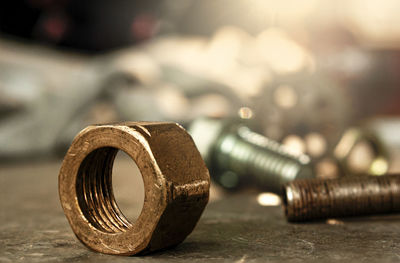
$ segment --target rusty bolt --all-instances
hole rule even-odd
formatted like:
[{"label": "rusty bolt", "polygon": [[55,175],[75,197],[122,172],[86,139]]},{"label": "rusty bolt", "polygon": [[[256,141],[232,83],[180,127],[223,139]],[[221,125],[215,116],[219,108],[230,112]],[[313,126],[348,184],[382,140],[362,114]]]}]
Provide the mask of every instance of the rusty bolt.
[{"label": "rusty bolt", "polygon": [[[108,254],[132,255],[140,252],[144,253],[176,245],[183,241],[192,231],[201,215],[208,201],[210,181],[208,171],[193,141],[186,131],[179,125],[172,123],[127,122],[115,124],[89,126],[79,133],[74,140],[65,157],[59,175],[59,191],[62,207],[74,233],[85,245],[96,251]],[[142,174],[145,190],[145,200],[140,216],[134,223],[129,222],[117,206],[112,189],[112,166],[118,150],[126,152],[136,163]]]},{"label": "rusty bolt", "polygon": [[344,177],[337,179],[324,180],[322,179],[307,179],[295,181],[288,183],[283,186],[283,197],[285,208],[285,213],[288,221],[295,222],[340,217],[378,214],[396,212],[400,212],[400,175],[387,175],[383,176],[364,176]]}]

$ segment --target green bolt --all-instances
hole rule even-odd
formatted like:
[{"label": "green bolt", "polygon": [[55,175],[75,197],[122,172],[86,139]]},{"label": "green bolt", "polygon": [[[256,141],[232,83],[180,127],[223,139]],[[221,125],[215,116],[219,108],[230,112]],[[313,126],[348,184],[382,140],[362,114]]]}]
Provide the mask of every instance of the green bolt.
[{"label": "green bolt", "polygon": [[301,178],[313,178],[314,174],[309,157],[303,153],[295,154],[291,152],[283,145],[264,136],[252,131],[246,126],[237,121],[206,118],[201,118],[192,122],[189,128],[189,132],[192,136],[209,169],[214,180],[225,188],[230,189],[236,189],[245,185],[251,185],[256,186],[262,190],[280,193],[282,185],[293,180]]}]

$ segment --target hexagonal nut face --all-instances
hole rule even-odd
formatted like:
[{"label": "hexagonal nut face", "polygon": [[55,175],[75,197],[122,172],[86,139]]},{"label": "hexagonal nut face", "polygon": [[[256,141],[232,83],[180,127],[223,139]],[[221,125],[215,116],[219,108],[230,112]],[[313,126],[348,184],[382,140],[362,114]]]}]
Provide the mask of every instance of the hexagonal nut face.
[{"label": "hexagonal nut face", "polygon": [[[182,127],[174,123],[127,122],[114,124],[90,126],[78,133],[64,159],[59,176],[59,191],[62,207],[74,233],[84,244],[93,250],[108,254],[131,255],[148,252],[177,245],[181,242],[191,233],[202,213],[208,201],[209,196],[210,178],[209,173],[192,139]],[[145,198],[143,208],[139,217],[134,223],[129,222],[118,208],[113,195],[111,181],[113,161],[118,150],[123,150],[135,161],[142,175],[145,189]]]}]

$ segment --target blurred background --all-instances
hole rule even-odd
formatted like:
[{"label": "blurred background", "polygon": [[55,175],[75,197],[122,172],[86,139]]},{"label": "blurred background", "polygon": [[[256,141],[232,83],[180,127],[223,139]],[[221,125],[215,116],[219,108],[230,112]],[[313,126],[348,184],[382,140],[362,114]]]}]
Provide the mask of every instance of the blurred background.
[{"label": "blurred background", "polygon": [[7,176],[12,167],[20,167],[27,163],[55,163],[54,176],[65,153],[75,135],[88,124],[132,120],[180,122],[185,128],[194,120],[203,116],[238,119],[259,133],[284,144],[294,152],[310,155],[317,177],[331,178],[349,174],[367,173],[376,175],[400,171],[400,18],[400,2],[396,0],[297,1],[247,0],[202,0],[149,1],[131,0],[106,1],[48,0],[0,1],[0,164],[2,176]]}]

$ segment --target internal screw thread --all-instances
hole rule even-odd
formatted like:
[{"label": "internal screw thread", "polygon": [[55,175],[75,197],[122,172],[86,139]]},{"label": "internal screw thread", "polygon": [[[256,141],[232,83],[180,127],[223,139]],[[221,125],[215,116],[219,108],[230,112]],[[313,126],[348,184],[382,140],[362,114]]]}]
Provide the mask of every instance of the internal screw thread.
[{"label": "internal screw thread", "polygon": [[285,208],[285,213],[288,221],[295,222],[349,216],[368,215],[395,212],[400,212],[400,175],[387,175],[378,177],[374,176],[364,176],[346,177],[328,180],[316,179],[300,180],[288,183],[283,188],[284,192],[283,197]]},{"label": "internal screw thread", "polygon": [[[299,178],[310,178],[314,176],[310,163],[310,158],[304,154],[296,154],[292,153],[283,145],[254,132],[245,126],[237,126],[233,129],[225,129],[216,141],[213,148],[210,160],[211,164],[211,172],[216,175],[216,180],[224,186],[233,188],[241,184],[253,184],[264,190],[279,193],[283,184]],[[233,183],[231,182],[233,177]]]},{"label": "internal screw thread", "polygon": [[109,233],[115,233],[124,232],[130,229],[132,225],[119,209],[114,197],[112,185],[112,170],[115,157],[118,151],[118,149],[111,147],[104,147],[95,150],[86,157],[82,163],[78,171],[76,189],[78,202],[85,217],[97,230]]}]

